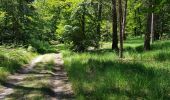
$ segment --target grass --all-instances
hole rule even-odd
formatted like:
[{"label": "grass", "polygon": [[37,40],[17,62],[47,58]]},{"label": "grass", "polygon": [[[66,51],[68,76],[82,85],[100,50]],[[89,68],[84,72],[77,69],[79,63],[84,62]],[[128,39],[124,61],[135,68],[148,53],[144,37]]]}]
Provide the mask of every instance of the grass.
[{"label": "grass", "polygon": [[[13,76],[16,77],[15,82],[9,82],[12,81],[10,78],[6,81],[0,80],[2,87],[3,85],[2,89],[3,91],[3,87],[8,87],[13,89],[15,91],[9,95],[8,94],[5,98],[5,100],[46,100],[50,98],[50,97],[55,95],[55,93],[52,89],[51,81],[52,81],[53,76],[51,75],[52,71],[52,70],[56,64],[54,63],[55,57],[55,55],[53,54],[44,54],[46,55],[41,55],[36,58],[36,60],[39,60],[39,62],[35,64],[34,69],[33,68],[32,72],[25,74],[21,74],[17,76]],[[19,76],[21,77],[19,81],[17,78]]]},{"label": "grass", "polygon": [[[72,83],[75,94],[77,100],[139,100],[169,100],[170,98],[170,40],[162,41],[158,41],[153,44],[151,51],[144,52],[142,48],[143,48],[143,40],[138,38],[139,39],[130,39],[125,41],[124,48],[124,59],[122,60],[118,58],[118,54],[110,49],[112,43],[103,43],[102,47],[98,50],[95,50],[82,53],[78,53],[72,52],[62,45],[57,45],[56,48],[62,52],[64,58],[66,71],[68,72],[69,78]],[[3,83],[5,79],[10,73],[14,73],[25,64],[29,62],[36,54],[28,51],[22,48],[8,48],[1,46],[0,49],[0,82],[2,79]],[[21,86],[13,86],[16,91],[7,98],[16,99],[22,95],[24,95],[21,99],[28,99],[32,98],[34,100],[42,100],[49,97],[45,94],[52,93],[49,89],[50,85],[49,86],[48,76],[44,76],[40,78],[30,74],[31,75],[22,81],[24,82],[20,84]],[[43,70],[47,70],[52,71],[54,66],[54,62],[50,59],[54,58],[47,54],[44,58],[48,59],[48,63],[44,62],[41,62],[36,65],[35,69],[40,71]]]},{"label": "grass", "polygon": [[8,75],[14,73],[19,69],[25,64],[26,64],[34,57],[35,57],[36,54],[31,52],[29,52],[23,48],[12,48],[8,47],[0,46],[0,80],[5,80]]},{"label": "grass", "polygon": [[70,80],[71,80],[76,97],[77,100],[135,100],[169,100],[170,98],[170,44],[170,40],[163,41],[159,41],[155,42],[152,46],[152,51],[144,52],[142,48],[143,43],[143,39],[131,39],[127,41],[126,40],[124,45],[125,49],[124,55],[125,59],[120,60],[117,55],[114,51],[110,50],[111,43],[104,43],[101,49],[99,50],[82,53],[78,53],[72,52],[68,50],[62,50],[65,63],[65,67],[68,73]]},{"label": "grass", "polygon": [[38,62],[35,67],[34,69],[38,71],[44,70],[53,71],[55,64],[55,54],[53,53],[49,54],[45,54],[41,56],[41,62]]}]

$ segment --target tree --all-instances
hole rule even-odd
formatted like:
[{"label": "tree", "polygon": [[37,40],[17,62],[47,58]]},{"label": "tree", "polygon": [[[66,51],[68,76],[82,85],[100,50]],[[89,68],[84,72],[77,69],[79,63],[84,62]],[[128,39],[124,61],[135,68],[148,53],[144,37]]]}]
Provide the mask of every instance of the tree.
[{"label": "tree", "polygon": [[155,15],[153,10],[154,8],[154,0],[152,0],[151,4],[152,2],[151,6],[152,5],[151,20],[151,45],[153,43],[154,39],[154,30],[155,32],[154,25],[154,19],[155,19],[154,15]]},{"label": "tree", "polygon": [[151,0],[150,0],[147,2],[148,8],[148,12],[147,19],[147,23],[145,35],[144,45],[144,49],[145,51],[150,50],[150,37],[151,29],[150,31],[151,27],[151,22],[152,12],[150,10],[152,7]]},{"label": "tree", "polygon": [[116,4],[116,0],[112,0],[112,50],[118,50],[118,40],[117,27],[117,15]]},{"label": "tree", "polygon": [[123,19],[122,28],[123,40],[126,38],[125,35],[126,22],[127,9],[127,0],[125,0],[124,12]]},{"label": "tree", "polygon": [[[97,22],[98,20],[97,30],[97,34],[99,34],[99,38],[98,36],[99,40],[98,41],[102,40],[101,39],[101,27],[102,13],[102,1],[100,0],[98,3],[98,13],[97,17],[98,15]],[[99,47],[98,45],[97,47]]]},{"label": "tree", "polygon": [[120,43],[119,56],[121,58],[123,58],[123,30],[122,32],[123,26],[123,22],[122,24],[123,19],[122,8],[122,0],[118,0],[119,12],[119,26],[120,30],[119,28],[120,35],[119,33]]}]

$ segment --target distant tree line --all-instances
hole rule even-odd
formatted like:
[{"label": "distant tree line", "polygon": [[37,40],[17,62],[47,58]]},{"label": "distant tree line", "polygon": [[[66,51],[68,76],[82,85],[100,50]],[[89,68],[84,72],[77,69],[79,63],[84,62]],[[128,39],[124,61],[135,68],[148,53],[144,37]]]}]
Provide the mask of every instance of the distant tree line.
[{"label": "distant tree line", "polygon": [[[90,47],[99,48],[102,41],[112,42],[112,49],[117,51],[119,50],[120,57],[123,57],[123,41],[132,36],[137,36],[144,37],[144,50],[150,50],[150,43],[151,43],[164,37],[168,37],[170,30],[170,4],[168,0],[0,0],[0,44],[16,44],[33,45],[37,46],[39,42],[40,43],[49,42],[52,40],[58,41],[67,45],[72,49],[76,51],[85,51]],[[120,46],[117,44],[120,43]]]}]

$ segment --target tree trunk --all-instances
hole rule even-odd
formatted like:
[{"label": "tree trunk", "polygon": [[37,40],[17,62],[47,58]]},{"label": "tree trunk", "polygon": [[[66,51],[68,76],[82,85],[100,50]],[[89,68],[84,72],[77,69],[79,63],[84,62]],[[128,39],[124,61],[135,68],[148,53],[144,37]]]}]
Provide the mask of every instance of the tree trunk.
[{"label": "tree trunk", "polygon": [[113,31],[112,36],[112,50],[118,50],[118,40],[117,27],[117,17],[116,4],[116,0],[112,0],[112,33]]},{"label": "tree trunk", "polygon": [[139,23],[137,21],[137,11],[135,9],[134,14],[134,24],[135,22],[134,33],[135,37],[139,36],[138,35],[137,30],[137,24],[135,23]]},{"label": "tree trunk", "polygon": [[135,37],[137,37],[137,29],[135,25],[134,32]]},{"label": "tree trunk", "polygon": [[[152,10],[151,19],[151,44],[153,44],[154,40],[154,12]],[[153,9],[153,5],[152,3],[152,7]]]},{"label": "tree trunk", "polygon": [[83,41],[85,38],[85,13],[86,7],[85,9],[85,4],[83,4],[83,11],[81,23],[82,25],[82,36],[83,34],[82,38],[83,36],[82,40],[83,39],[78,51],[84,51],[85,49],[83,42]]},{"label": "tree trunk", "polygon": [[120,35],[119,33],[120,37],[119,36],[120,40],[120,44],[119,55],[120,58],[123,58],[123,30],[122,32],[123,27],[122,20],[123,22],[122,9],[122,0],[118,0],[119,12],[119,19],[120,31]]},{"label": "tree trunk", "polygon": [[126,21],[127,9],[127,0],[125,0],[125,2],[124,13],[123,17],[122,30],[123,39],[125,40],[126,38],[125,33]]},{"label": "tree trunk", "polygon": [[150,50],[150,37],[151,29],[150,31],[151,27],[150,29],[151,25],[151,19],[152,13],[148,10],[151,9],[152,7],[152,5],[150,1],[152,0],[148,1],[148,8],[150,9],[148,9],[147,23],[145,36],[144,45],[144,49],[145,51]]},{"label": "tree trunk", "polygon": [[[140,36],[141,36],[142,39],[142,30],[141,32],[142,28],[142,23],[140,15],[138,18],[139,27],[139,31],[138,31]],[[140,14],[140,8],[138,8],[137,12],[138,10],[138,14]]]},{"label": "tree trunk", "polygon": [[85,5],[83,3],[83,9],[82,22],[82,32],[84,36],[85,34]]},{"label": "tree trunk", "polygon": [[[97,29],[98,39],[99,37],[98,42],[101,40],[101,27],[102,13],[102,4],[103,3],[99,2],[98,7],[98,22]],[[99,45],[96,46],[99,47]]]},{"label": "tree trunk", "polygon": [[159,14],[155,14],[154,18],[155,22],[154,25],[155,29],[154,27],[155,30],[154,33],[155,31],[154,36],[154,40],[159,40],[160,38],[160,28],[161,22],[159,25]]}]

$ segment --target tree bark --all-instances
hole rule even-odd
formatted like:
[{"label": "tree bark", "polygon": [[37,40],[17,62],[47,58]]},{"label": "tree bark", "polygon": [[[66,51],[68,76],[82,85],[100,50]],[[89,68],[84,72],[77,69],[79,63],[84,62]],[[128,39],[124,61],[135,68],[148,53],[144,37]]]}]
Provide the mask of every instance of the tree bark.
[{"label": "tree bark", "polygon": [[85,49],[83,42],[83,41],[86,37],[85,36],[85,13],[86,15],[85,10],[86,10],[85,3],[83,5],[83,11],[81,23],[82,25],[82,36],[83,34],[82,38],[83,36],[82,40],[83,39],[78,51],[84,51]]},{"label": "tree bark", "polygon": [[118,40],[117,27],[117,17],[116,4],[116,0],[112,0],[112,33],[113,31],[112,36],[112,50],[118,50]]},{"label": "tree bark", "polygon": [[154,16],[155,21],[154,26],[155,26],[154,30],[155,28],[154,40],[159,40],[160,39],[160,35],[161,31],[160,32],[161,28],[161,24],[159,14],[155,14],[155,18]]},{"label": "tree bark", "polygon": [[[138,18],[139,27],[139,31],[138,31],[140,36],[141,36],[142,39],[142,30],[141,32],[142,28],[142,23],[140,15]],[[140,14],[140,8],[138,8],[137,12],[138,10],[138,14]]]},{"label": "tree bark", "polygon": [[147,22],[146,30],[144,44],[144,49],[145,51],[150,50],[150,37],[151,29],[150,31],[151,27],[150,29],[151,25],[151,19],[152,13],[148,10],[152,8],[151,0],[149,0],[148,3],[148,9]]},{"label": "tree bark", "polygon": [[[101,27],[102,13],[102,5],[101,0],[98,5],[98,22],[97,29],[98,39],[99,37],[98,41],[102,40],[101,39]],[[98,45],[97,47],[99,47]]]},{"label": "tree bark", "polygon": [[[151,19],[151,44],[153,44],[154,40],[154,12],[152,10]],[[152,9],[153,7],[153,1],[152,3]]]},{"label": "tree bark", "polygon": [[85,34],[85,5],[83,3],[83,9],[82,22],[82,30],[84,36]]},{"label": "tree bark", "polygon": [[126,39],[125,32],[126,22],[127,10],[127,0],[125,0],[125,2],[124,13],[123,17],[122,30],[123,40]]},{"label": "tree bark", "polygon": [[120,31],[120,35],[119,33],[120,37],[119,36],[120,40],[120,44],[119,55],[120,58],[123,58],[123,30],[122,32],[123,27],[122,20],[123,22],[123,18],[122,14],[123,16],[122,11],[122,0],[118,0],[119,12],[119,19]]}]

